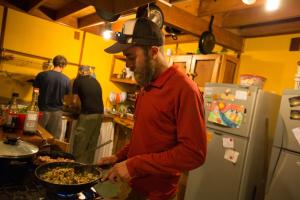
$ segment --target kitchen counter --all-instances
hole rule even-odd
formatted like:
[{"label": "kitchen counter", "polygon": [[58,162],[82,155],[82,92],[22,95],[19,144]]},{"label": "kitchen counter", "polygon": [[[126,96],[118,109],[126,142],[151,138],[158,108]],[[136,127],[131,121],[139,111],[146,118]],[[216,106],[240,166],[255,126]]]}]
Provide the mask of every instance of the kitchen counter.
[{"label": "kitchen counter", "polygon": [[22,132],[22,130],[18,130],[14,133],[4,133],[2,129],[0,129],[0,140],[2,140],[7,136],[13,136],[20,137],[20,139],[24,141],[29,142],[39,147],[47,142],[47,143],[58,146],[61,150],[66,151],[68,151],[69,145],[69,143],[63,142],[56,139],[54,139],[54,138],[49,132],[39,125],[38,126],[37,131],[38,129],[38,134],[34,135],[24,135]]},{"label": "kitchen counter", "polygon": [[115,123],[117,123],[130,129],[133,129],[134,121],[130,119],[126,118],[122,118],[118,116],[114,116],[113,118]]}]

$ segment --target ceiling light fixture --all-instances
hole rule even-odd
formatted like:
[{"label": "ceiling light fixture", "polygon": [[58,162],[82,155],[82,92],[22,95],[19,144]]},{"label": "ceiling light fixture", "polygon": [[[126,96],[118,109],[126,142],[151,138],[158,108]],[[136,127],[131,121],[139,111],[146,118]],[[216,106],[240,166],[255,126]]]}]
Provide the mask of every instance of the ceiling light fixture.
[{"label": "ceiling light fixture", "polygon": [[111,39],[112,35],[112,26],[110,22],[106,22],[105,24],[105,28],[103,32],[102,33],[102,37],[106,40],[107,40]]},{"label": "ceiling light fixture", "polygon": [[251,5],[255,3],[257,1],[255,0],[242,0],[243,3],[249,5]]},{"label": "ceiling light fixture", "polygon": [[280,4],[280,0],[267,0],[266,3],[265,7],[267,11],[273,11],[278,9]]}]

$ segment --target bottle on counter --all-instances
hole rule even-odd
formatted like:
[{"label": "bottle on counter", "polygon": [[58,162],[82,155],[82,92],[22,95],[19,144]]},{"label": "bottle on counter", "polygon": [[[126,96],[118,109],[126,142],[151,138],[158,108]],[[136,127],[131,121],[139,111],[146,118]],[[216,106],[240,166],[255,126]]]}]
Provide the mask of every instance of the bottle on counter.
[{"label": "bottle on counter", "polygon": [[12,93],[12,97],[9,104],[5,119],[5,124],[3,126],[3,131],[5,132],[12,133],[16,131],[18,124],[18,110],[17,99],[19,96],[19,94],[17,93]]},{"label": "bottle on counter", "polygon": [[25,122],[24,120],[23,134],[33,135],[36,133],[38,122],[39,109],[37,103],[38,105],[38,102],[39,88],[34,88],[33,91],[31,104],[29,106],[26,113]]}]

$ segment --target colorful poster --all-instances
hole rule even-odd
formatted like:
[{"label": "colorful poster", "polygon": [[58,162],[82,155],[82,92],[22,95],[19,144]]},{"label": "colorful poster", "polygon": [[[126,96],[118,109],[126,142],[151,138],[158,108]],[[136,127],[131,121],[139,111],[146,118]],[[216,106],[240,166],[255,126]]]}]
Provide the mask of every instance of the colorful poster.
[{"label": "colorful poster", "polygon": [[239,128],[242,122],[244,113],[244,106],[233,104],[226,104],[226,102],[218,101],[213,101],[209,109],[208,121],[211,122],[219,124],[227,127],[234,128]]}]

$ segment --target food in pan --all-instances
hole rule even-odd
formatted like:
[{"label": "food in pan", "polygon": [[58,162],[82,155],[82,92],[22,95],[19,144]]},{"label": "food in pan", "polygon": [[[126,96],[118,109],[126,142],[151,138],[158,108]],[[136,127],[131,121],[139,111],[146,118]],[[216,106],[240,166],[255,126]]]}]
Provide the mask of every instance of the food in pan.
[{"label": "food in pan", "polygon": [[97,180],[99,177],[96,175],[92,173],[85,172],[79,173],[75,173],[75,172],[74,168],[68,167],[56,167],[51,169],[40,175],[40,178],[45,181],[50,183],[67,185],[78,184],[82,184]]},{"label": "food in pan", "polygon": [[51,156],[38,156],[34,161],[34,162],[36,165],[40,165],[45,163],[58,162],[74,162],[74,160],[60,157],[54,158],[49,157]]}]

